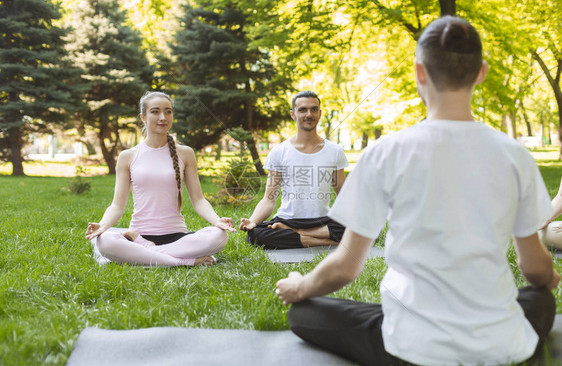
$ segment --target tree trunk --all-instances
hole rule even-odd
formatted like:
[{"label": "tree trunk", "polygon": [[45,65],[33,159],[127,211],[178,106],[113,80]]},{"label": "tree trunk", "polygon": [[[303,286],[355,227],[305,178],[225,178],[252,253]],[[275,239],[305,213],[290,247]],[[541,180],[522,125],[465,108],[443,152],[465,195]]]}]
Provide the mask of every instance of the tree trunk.
[{"label": "tree trunk", "polygon": [[102,127],[99,134],[98,135],[99,142],[103,157],[108,167],[108,174],[111,175],[115,175],[116,173],[115,164],[116,166],[115,158],[111,151],[109,150],[105,144],[105,137],[107,133],[106,131],[106,127]]},{"label": "tree trunk", "polygon": [[[532,52],[534,58],[539,64],[551,86],[553,90],[556,102],[557,102],[559,119],[558,126],[559,136],[559,140],[562,142],[562,90],[560,86],[560,77],[562,70],[562,59],[557,59],[558,65],[555,76],[553,77],[548,67],[538,53],[534,49]],[[560,149],[559,159],[562,160],[562,144],[561,145],[561,151]]]},{"label": "tree trunk", "polygon": [[456,7],[455,0],[439,0],[440,8],[441,12],[441,16],[449,15],[456,16]]},{"label": "tree trunk", "polygon": [[8,134],[9,145],[11,152],[11,161],[13,169],[12,174],[14,176],[24,176],[25,174],[23,168],[23,157],[21,152],[23,145],[22,132],[19,127],[14,127],[7,130]]},{"label": "tree trunk", "polygon": [[257,172],[260,176],[265,174],[260,158],[259,153],[257,149],[255,140],[253,136],[251,136],[247,141],[247,145]]},{"label": "tree trunk", "polygon": [[85,139],[80,139],[79,142],[80,142],[85,146],[87,150],[88,156],[95,155],[96,153],[94,144],[89,141],[88,141]]},{"label": "tree trunk", "polygon": [[221,159],[222,147],[222,142],[223,141],[219,140],[216,145],[215,157],[215,161],[219,161]]},{"label": "tree trunk", "polygon": [[514,109],[509,112],[508,119],[508,130],[509,134],[512,138],[517,139],[516,117],[516,115]]},{"label": "tree trunk", "polygon": [[559,119],[558,136],[559,134],[558,138],[561,143],[559,158],[559,160],[562,160],[562,103],[559,103],[558,108]]},{"label": "tree trunk", "polygon": [[526,109],[521,101],[521,108],[523,116],[527,129],[527,136],[533,136],[532,131],[531,125],[530,123]]},{"label": "tree trunk", "polygon": [[361,150],[365,149],[367,147],[368,143],[368,134],[365,132],[363,132],[362,137]]},{"label": "tree trunk", "polygon": [[377,126],[375,129],[374,133],[375,137],[376,140],[381,137],[383,129],[382,127]]},{"label": "tree trunk", "polygon": [[260,176],[265,174],[260,158],[259,154],[254,137],[251,135],[253,127],[253,106],[251,105],[251,101],[247,101],[246,106],[246,118],[247,116],[246,125],[246,130],[250,132],[250,136],[246,142],[252,158],[254,164],[257,172]]}]

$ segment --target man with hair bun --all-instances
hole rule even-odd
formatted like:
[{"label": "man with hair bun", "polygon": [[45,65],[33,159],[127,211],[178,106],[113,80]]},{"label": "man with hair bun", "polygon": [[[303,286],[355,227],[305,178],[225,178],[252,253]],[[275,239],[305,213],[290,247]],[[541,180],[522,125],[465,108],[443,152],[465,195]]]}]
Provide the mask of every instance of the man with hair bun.
[{"label": "man with hair bun", "polygon": [[[474,119],[470,107],[474,86],[484,81],[488,65],[482,61],[482,47],[477,31],[463,19],[447,16],[431,23],[420,37],[416,51],[415,74],[419,94],[427,108],[427,119],[414,126],[384,137],[365,150],[328,215],[347,227],[338,248],[305,277],[296,271],[278,281],[276,292],[284,304],[293,304],[288,313],[290,328],[302,339],[364,365],[399,365],[405,362],[422,365],[497,365],[523,362],[539,356],[554,319],[556,305],[551,290],[559,285],[560,275],[555,271],[550,253],[541,244],[536,232],[551,215],[550,200],[539,171],[530,153],[518,142]],[[339,289],[357,277],[362,269],[371,246],[387,221],[388,229],[385,252],[388,269],[380,286],[381,304],[369,304],[335,298],[319,297]],[[531,285],[520,289],[516,287],[506,255],[512,235],[520,270]]]},{"label": "man with hair bun", "polygon": [[[291,116],[297,123],[297,134],[273,148],[267,158],[264,166],[269,172],[265,193],[249,218],[241,218],[240,230],[248,231],[247,240],[254,245],[268,249],[285,249],[332,245],[338,245],[345,229],[341,224],[326,216],[328,211],[331,198],[331,186],[337,195],[345,181],[344,168],[349,164],[341,147],[317,135],[317,125],[321,116],[320,100],[315,92],[309,91],[301,91],[292,100]],[[269,221],[265,221],[272,213],[281,192],[281,205],[273,219]]]}]

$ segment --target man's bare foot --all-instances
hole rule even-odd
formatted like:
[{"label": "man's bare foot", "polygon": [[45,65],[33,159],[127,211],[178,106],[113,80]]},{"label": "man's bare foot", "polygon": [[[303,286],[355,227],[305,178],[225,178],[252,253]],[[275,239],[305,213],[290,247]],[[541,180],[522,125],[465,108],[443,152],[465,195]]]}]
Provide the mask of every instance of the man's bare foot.
[{"label": "man's bare foot", "polygon": [[140,235],[133,230],[129,230],[125,232],[122,235],[130,241],[135,241],[139,236]]},{"label": "man's bare foot", "polygon": [[277,222],[271,225],[268,225],[269,228],[274,229],[285,229],[294,230],[294,229],[290,227],[285,224],[280,222]]},{"label": "man's bare foot", "polygon": [[216,259],[212,256],[201,256],[203,257],[198,257],[195,261],[195,262],[193,266],[210,266],[216,264]]}]

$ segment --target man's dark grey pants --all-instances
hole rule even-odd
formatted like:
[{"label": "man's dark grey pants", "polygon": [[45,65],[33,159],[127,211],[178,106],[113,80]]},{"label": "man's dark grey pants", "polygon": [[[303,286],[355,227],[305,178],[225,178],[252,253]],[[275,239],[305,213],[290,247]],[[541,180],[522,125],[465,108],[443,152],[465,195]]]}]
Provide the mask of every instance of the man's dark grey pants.
[{"label": "man's dark grey pants", "polygon": [[[304,340],[362,365],[410,365],[385,352],[381,329],[384,315],[380,304],[370,304],[340,299],[324,297],[316,297],[292,305],[288,313],[289,322],[292,331]],[[539,358],[542,353],[545,340],[552,327],[556,309],[555,298],[548,289],[529,286],[520,289],[517,300],[540,339],[535,354],[531,359]]]}]

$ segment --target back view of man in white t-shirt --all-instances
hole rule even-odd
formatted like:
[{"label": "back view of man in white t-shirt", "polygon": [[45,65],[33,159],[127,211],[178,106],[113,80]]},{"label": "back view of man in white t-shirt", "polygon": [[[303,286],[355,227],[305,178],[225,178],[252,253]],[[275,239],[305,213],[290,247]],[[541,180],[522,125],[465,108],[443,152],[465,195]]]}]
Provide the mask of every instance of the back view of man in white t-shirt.
[{"label": "back view of man in white t-shirt", "polygon": [[[297,134],[272,149],[267,158],[264,166],[269,172],[264,198],[258,203],[250,219],[241,218],[240,230],[248,231],[248,241],[255,245],[271,249],[280,249],[297,248],[338,244],[346,228],[327,216],[331,197],[331,186],[338,195],[345,179],[344,170],[348,163],[342,148],[317,134],[317,125],[321,117],[320,100],[316,94],[310,91],[304,91],[297,94],[292,101],[291,117],[297,122]],[[272,213],[281,192],[281,205],[272,221],[265,221]]]},{"label": "back view of man in white t-shirt", "polygon": [[[550,200],[538,169],[530,153],[516,141],[474,120],[470,109],[473,87],[484,80],[487,70],[478,33],[470,24],[459,18],[447,16],[432,22],[420,37],[416,52],[416,79],[419,93],[427,108],[427,119],[416,125],[382,138],[366,150],[346,182],[328,215],[346,225],[346,231],[338,248],[305,277],[295,271],[277,283],[277,294],[285,304],[294,304],[288,313],[291,329],[303,339],[365,365],[395,365],[403,361],[421,365],[496,365],[522,362],[541,352],[543,343],[552,326],[556,306],[551,290],[559,285],[560,275],[554,270],[551,255],[541,244],[536,232],[551,215]],[[336,290],[353,280],[361,271],[371,245],[383,227],[388,222],[385,251],[388,268],[380,287],[382,304],[368,304],[334,298],[318,297]],[[519,268],[531,285],[517,290],[506,256],[511,234],[514,238]]]}]

